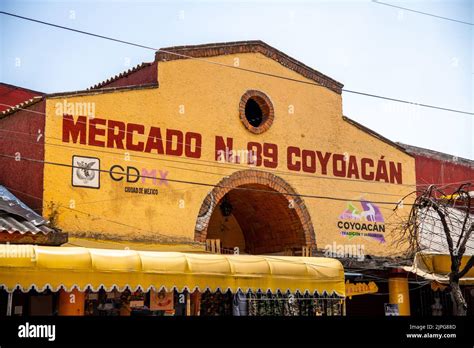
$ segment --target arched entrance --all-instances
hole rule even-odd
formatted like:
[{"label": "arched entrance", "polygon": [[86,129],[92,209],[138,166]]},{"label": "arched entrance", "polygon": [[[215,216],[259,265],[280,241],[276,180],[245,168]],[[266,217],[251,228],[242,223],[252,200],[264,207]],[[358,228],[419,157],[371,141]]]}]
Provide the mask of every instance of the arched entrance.
[{"label": "arched entrance", "polygon": [[301,250],[304,245],[312,248],[316,246],[314,230],[310,217],[303,200],[285,180],[271,173],[254,170],[242,170],[234,173],[230,176],[223,179],[208,193],[201,207],[197,220],[195,230],[195,240],[203,243],[207,239],[221,239],[223,248],[233,248],[237,245],[244,253],[255,254],[283,253],[289,250]]}]

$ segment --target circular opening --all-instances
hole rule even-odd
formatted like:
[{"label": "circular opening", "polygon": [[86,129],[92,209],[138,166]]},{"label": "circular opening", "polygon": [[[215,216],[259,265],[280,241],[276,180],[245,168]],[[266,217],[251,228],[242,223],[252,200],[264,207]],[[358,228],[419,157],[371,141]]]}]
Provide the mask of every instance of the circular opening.
[{"label": "circular opening", "polygon": [[247,102],[245,108],[245,116],[248,122],[254,127],[259,127],[261,124],[263,120],[263,112],[259,105],[254,99],[250,98]]},{"label": "circular opening", "polygon": [[268,96],[259,91],[252,90],[247,92],[241,97],[240,108],[240,118],[246,128],[253,133],[259,134],[269,129],[273,121],[274,113],[272,104]]}]

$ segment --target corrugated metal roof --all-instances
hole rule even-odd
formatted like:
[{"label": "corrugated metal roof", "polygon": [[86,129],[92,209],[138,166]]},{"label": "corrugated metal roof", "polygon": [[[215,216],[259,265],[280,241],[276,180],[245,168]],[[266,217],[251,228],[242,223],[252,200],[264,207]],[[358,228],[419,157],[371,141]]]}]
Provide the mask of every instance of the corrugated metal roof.
[{"label": "corrugated metal roof", "polygon": [[54,232],[54,230],[50,228],[45,225],[36,226],[28,221],[21,221],[17,220],[14,216],[10,215],[4,216],[0,212],[0,232],[7,231],[5,232],[13,233],[18,232],[22,234],[29,233],[35,234],[40,233],[48,234],[49,233]]},{"label": "corrugated metal roof", "polygon": [[13,233],[18,232],[22,234],[29,233],[35,234],[39,233],[48,234],[56,231],[48,226],[48,221],[35,212],[21,201],[3,186],[0,185],[0,232],[7,231],[5,232]]}]

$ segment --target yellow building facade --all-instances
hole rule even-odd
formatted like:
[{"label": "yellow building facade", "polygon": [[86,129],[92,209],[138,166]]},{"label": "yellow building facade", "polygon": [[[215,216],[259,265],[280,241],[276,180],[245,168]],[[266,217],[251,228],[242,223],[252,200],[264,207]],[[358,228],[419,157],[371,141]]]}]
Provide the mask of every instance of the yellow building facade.
[{"label": "yellow building facade", "polygon": [[219,239],[224,250],[251,254],[296,253],[303,248],[349,252],[356,250],[376,256],[395,255],[401,253],[392,243],[396,228],[409,210],[409,199],[394,214],[396,203],[415,188],[414,159],[394,144],[344,116],[342,110],[341,84],[261,42],[179,47],[156,53],[156,83],[96,89],[68,94],[50,95],[46,100],[43,213],[58,227],[69,233],[71,241],[78,244],[95,241],[121,242],[160,249],[199,250],[207,239]]}]

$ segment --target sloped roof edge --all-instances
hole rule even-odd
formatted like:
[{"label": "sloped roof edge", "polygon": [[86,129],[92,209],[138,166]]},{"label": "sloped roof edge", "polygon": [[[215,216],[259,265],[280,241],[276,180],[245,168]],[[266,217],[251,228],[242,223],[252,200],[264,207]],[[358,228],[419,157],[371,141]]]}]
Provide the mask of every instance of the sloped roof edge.
[{"label": "sloped roof edge", "polygon": [[5,110],[1,112],[0,113],[0,119],[1,119],[7,116],[16,112],[24,109],[38,103],[39,102],[43,100],[46,96],[47,95],[43,95],[41,96],[37,96],[20,103]]},{"label": "sloped roof edge", "polygon": [[405,149],[409,153],[413,155],[417,155],[435,159],[456,164],[464,165],[470,167],[474,169],[474,160],[469,159],[460,157],[429,149],[397,142],[397,144]]},{"label": "sloped roof edge", "polygon": [[129,76],[129,75],[153,64],[153,62],[144,62],[140,64],[139,64],[134,67],[120,73],[114,76],[96,84],[86,89],[89,90],[99,89],[121,78]]},{"label": "sloped roof edge", "polygon": [[342,116],[343,120],[345,121],[366,133],[389,145],[410,156],[411,157],[415,157],[403,147],[401,146],[397,143],[387,138],[367,127],[346,116]]},{"label": "sloped roof edge", "polygon": [[294,71],[307,78],[312,80],[321,85],[339,94],[342,93],[343,84],[319,72],[260,40],[252,40],[248,41],[243,41],[216,43],[182,46],[177,46],[162,48],[155,53],[155,61],[167,61],[181,59],[187,59],[187,57],[198,58],[202,58],[243,53],[260,53],[275,61],[289,69]]},{"label": "sloped roof edge", "polygon": [[6,86],[12,89],[13,90],[20,90],[25,91],[31,93],[37,94],[39,96],[44,95],[45,93],[34,90],[19,86],[6,83],[2,82],[0,82],[0,85]]}]

